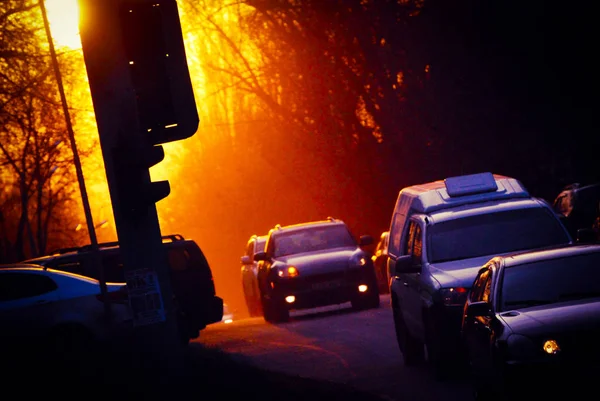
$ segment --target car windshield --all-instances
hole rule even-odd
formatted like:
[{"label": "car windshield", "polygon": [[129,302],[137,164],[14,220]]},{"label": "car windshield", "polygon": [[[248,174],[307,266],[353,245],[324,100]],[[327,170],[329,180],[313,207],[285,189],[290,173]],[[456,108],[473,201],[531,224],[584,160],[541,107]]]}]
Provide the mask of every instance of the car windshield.
[{"label": "car windshield", "polygon": [[309,228],[280,234],[273,238],[274,246],[274,257],[278,257],[300,253],[313,252],[331,248],[346,247],[357,247],[356,242],[346,227],[342,225],[334,225],[336,226]]},{"label": "car windshield", "polygon": [[500,304],[500,311],[510,310],[532,306],[595,297],[600,297],[600,252],[536,262],[509,267],[504,270],[501,287]]},{"label": "car windshield", "polygon": [[265,248],[266,238],[258,238],[255,243],[255,250],[256,252],[263,251]]},{"label": "car windshield", "polygon": [[428,232],[429,258],[431,262],[443,262],[518,251],[569,243],[569,238],[558,219],[545,209],[539,208],[528,208],[471,216],[434,224]]}]

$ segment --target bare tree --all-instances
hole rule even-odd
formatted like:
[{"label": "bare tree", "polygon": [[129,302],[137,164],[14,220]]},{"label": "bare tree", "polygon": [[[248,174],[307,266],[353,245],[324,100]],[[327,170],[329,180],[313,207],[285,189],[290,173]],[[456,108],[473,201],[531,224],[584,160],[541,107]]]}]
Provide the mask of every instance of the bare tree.
[{"label": "bare tree", "polygon": [[37,2],[28,1],[0,0],[0,32],[2,45],[0,51],[0,162],[2,173],[0,178],[3,188],[0,198],[2,213],[0,232],[5,248],[13,247],[11,259],[19,260],[44,253],[47,249],[50,233],[56,234],[58,227],[66,228],[73,217],[73,208],[67,207],[74,195],[74,174],[64,119],[61,111],[56,83],[50,65]]}]

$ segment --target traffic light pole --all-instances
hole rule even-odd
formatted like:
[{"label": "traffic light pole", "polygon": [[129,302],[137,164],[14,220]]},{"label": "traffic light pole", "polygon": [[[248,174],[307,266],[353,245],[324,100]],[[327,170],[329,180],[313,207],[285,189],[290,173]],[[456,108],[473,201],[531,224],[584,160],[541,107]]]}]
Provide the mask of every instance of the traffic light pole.
[{"label": "traffic light pole", "polygon": [[[78,182],[90,241],[92,259],[94,268],[98,275],[98,279],[100,286],[100,291],[103,299],[106,299],[107,288],[106,283],[98,249],[98,243],[94,225],[81,163],[76,143],[65,93],[60,70],[52,36],[44,0],[40,0],[39,4],[43,20],[51,57],[52,64],[56,78],[70,143]],[[107,319],[111,320],[111,306],[109,302],[104,302],[104,308]]]},{"label": "traffic light pole", "polygon": [[[182,367],[183,350],[181,338],[177,325],[177,314],[170,281],[170,271],[166,251],[163,245],[155,202],[169,194],[168,182],[152,183],[149,168],[161,160],[164,155],[162,148],[147,135],[152,129],[145,126],[140,118],[140,99],[146,92],[137,87],[131,66],[141,64],[136,60],[132,60],[124,44],[123,20],[118,17],[123,15],[123,10],[131,12],[137,4],[154,7],[166,2],[161,0],[79,0],[80,10],[80,34],[97,123],[109,190],[126,275],[131,307],[134,311],[134,327],[138,351],[159,359],[158,363],[172,374]],[[143,41],[133,45],[151,52],[154,44]],[[146,64],[149,70],[155,66]]]}]

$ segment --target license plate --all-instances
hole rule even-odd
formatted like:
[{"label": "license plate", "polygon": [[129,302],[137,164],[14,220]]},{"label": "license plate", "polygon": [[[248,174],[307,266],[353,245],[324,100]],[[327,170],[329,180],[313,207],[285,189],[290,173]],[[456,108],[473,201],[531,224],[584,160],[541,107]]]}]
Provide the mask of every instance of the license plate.
[{"label": "license plate", "polygon": [[339,280],[335,280],[337,281],[331,281],[315,283],[312,284],[312,289],[315,290],[321,290],[332,289],[337,288],[341,286],[341,281]]}]

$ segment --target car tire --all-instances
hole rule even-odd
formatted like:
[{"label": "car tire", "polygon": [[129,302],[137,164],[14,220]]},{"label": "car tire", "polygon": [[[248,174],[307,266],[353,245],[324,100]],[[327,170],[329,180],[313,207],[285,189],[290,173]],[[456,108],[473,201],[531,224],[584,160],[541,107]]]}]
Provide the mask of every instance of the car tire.
[{"label": "car tire", "polygon": [[397,306],[393,304],[393,312],[394,324],[396,335],[396,339],[401,352],[403,356],[404,366],[415,366],[421,364],[424,359],[423,344],[415,338],[411,336],[405,323],[401,312]]},{"label": "car tire", "polygon": [[263,315],[262,311],[261,302],[258,300],[249,297],[245,299],[247,300],[246,301],[248,312],[250,317],[258,317]]},{"label": "car tire", "polygon": [[267,300],[263,298],[263,316],[265,320],[270,323],[276,323],[285,322],[289,320],[289,310],[279,305],[272,300]]},{"label": "car tire", "polygon": [[383,265],[378,269],[378,278],[377,276],[379,290],[380,294],[388,294],[389,292],[389,284],[387,281],[387,276],[386,267],[387,266]]},{"label": "car tire", "polygon": [[442,340],[439,336],[440,330],[436,329],[435,321],[430,317],[425,317],[423,323],[425,330],[425,352],[424,359],[427,365],[432,369],[434,377],[438,380],[442,381],[448,379],[452,374],[451,364],[447,354],[443,350]]}]

